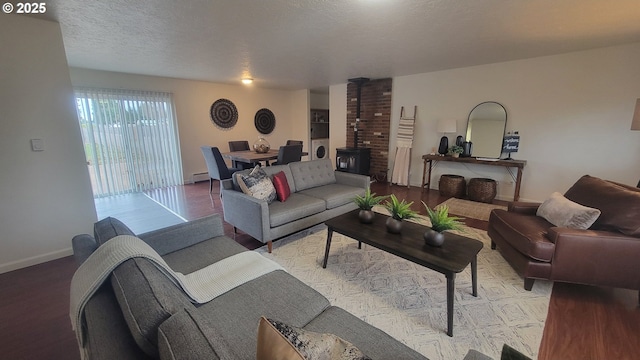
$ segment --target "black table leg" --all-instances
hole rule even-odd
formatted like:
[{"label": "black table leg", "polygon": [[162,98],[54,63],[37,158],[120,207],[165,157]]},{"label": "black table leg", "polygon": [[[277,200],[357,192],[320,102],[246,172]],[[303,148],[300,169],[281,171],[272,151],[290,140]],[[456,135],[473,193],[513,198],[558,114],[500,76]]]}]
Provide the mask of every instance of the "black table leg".
[{"label": "black table leg", "polygon": [[326,245],[325,254],[322,266],[324,268],[326,268],[328,259],[331,242],[333,231],[330,227],[328,230],[327,236],[327,240]]},{"label": "black table leg", "polygon": [[359,241],[358,244],[358,249],[361,249],[362,244],[363,243]]},{"label": "black table leg", "polygon": [[447,335],[453,338],[453,333],[454,299],[455,277],[455,273],[451,273],[450,275],[447,275]]},{"label": "black table leg", "polygon": [[472,295],[477,298],[477,254],[472,261],[471,263],[472,287]]}]

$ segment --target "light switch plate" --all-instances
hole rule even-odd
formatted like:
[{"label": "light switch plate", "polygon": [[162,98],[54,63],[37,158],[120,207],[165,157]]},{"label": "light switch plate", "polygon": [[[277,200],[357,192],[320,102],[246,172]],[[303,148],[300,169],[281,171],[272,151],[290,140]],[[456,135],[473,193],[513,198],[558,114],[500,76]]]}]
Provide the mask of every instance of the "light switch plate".
[{"label": "light switch plate", "polygon": [[31,139],[31,145],[32,151],[44,151],[44,143],[42,139]]}]

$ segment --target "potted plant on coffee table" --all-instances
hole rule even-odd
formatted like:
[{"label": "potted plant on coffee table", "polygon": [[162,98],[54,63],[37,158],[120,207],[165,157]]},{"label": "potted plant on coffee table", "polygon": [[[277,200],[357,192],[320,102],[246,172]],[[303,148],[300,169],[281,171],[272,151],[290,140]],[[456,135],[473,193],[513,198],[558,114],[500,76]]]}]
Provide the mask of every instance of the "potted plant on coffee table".
[{"label": "potted plant on coffee table", "polygon": [[443,232],[447,230],[461,230],[463,223],[461,222],[462,218],[451,216],[448,213],[449,209],[447,205],[442,205],[435,209],[430,209],[423,201],[422,203],[426,209],[427,213],[432,225],[431,228],[426,231],[423,236],[425,242],[429,245],[438,247],[442,245],[444,241],[444,236]]},{"label": "potted plant on coffee table", "polygon": [[388,232],[393,233],[400,233],[402,226],[402,221],[410,219],[417,217],[418,213],[410,209],[410,207],[414,202],[407,203],[405,200],[399,201],[394,194],[390,195],[390,199],[385,202],[384,207],[389,211],[391,216],[386,222],[386,227]]},{"label": "potted plant on coffee table", "polygon": [[369,187],[366,191],[364,196],[355,195],[354,201],[360,210],[359,215],[360,222],[363,223],[368,224],[372,222],[375,216],[375,212],[372,210],[373,206],[377,205],[389,196],[376,196],[376,193],[372,193]]}]

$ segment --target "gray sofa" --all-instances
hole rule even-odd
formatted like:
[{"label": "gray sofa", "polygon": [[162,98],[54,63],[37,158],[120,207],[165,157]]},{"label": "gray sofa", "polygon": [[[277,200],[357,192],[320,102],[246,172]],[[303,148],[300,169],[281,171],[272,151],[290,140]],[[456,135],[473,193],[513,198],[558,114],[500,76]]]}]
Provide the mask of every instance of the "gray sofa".
[{"label": "gray sofa", "polygon": [[[183,292],[145,258],[134,258],[126,261],[116,268],[85,307],[83,324],[86,348],[90,359],[140,359],[151,358],[172,359],[256,359],[257,326],[261,315],[312,331],[335,334],[350,342],[374,359],[426,359],[423,356],[381,331],[340,308],[332,306],[324,296],[286,272],[277,270],[245,283],[204,304],[193,304]],[[247,250],[223,234],[222,220],[215,215],[198,220],[139,235],[146,242],[159,253],[172,269],[187,274],[230,256]],[[94,224],[94,235],[79,235],[73,238],[74,255],[80,264],[101,244],[118,235],[134,235],[127,227],[116,219],[108,218]]]},{"label": "gray sofa", "polygon": [[[243,193],[238,185],[236,176],[222,181],[221,195],[223,204],[224,220],[267,245],[270,253],[273,240],[297,232],[357,208],[353,201],[354,195],[363,195],[371,183],[368,176],[335,171],[331,159],[321,159],[312,161],[296,162],[285,165],[264,167],[264,171],[271,177],[282,170],[285,174],[292,194],[284,203],[277,200],[270,204]],[[250,169],[235,174],[249,173]]]}]

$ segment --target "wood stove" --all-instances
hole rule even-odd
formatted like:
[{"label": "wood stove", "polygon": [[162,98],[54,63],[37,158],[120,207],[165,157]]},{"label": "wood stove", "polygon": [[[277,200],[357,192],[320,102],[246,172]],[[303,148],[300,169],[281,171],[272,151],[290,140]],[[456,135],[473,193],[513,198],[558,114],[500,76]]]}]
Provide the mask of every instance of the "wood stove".
[{"label": "wood stove", "polygon": [[338,148],[336,151],[336,170],[363,175],[369,175],[370,169],[371,148]]},{"label": "wood stove", "polygon": [[356,110],[356,116],[354,128],[354,148],[340,148],[336,149],[336,168],[338,171],[342,171],[364,175],[369,175],[370,168],[371,152],[371,148],[359,148],[358,127],[360,121],[361,107],[361,90],[363,84],[369,81],[369,78],[352,78],[347,81],[357,84]]}]

